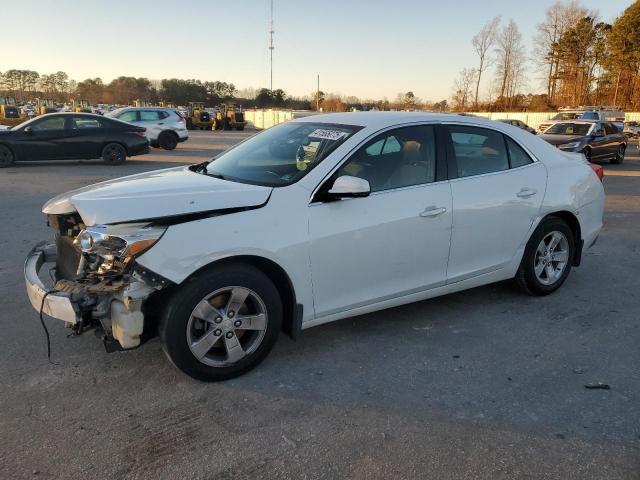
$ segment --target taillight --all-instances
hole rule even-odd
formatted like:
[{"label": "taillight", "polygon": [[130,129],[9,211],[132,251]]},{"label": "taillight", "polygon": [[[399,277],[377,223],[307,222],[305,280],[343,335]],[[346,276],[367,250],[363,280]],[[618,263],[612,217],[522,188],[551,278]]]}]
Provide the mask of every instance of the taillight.
[{"label": "taillight", "polygon": [[141,137],[145,137],[145,132],[143,131],[134,131],[133,133]]},{"label": "taillight", "polygon": [[602,182],[603,182],[605,174],[604,172],[604,168],[600,165],[599,165],[591,163],[589,165],[596,174],[600,180]]},{"label": "taillight", "polygon": [[181,123],[184,123],[185,122],[185,118],[180,115],[179,118],[179,120],[177,120]]}]

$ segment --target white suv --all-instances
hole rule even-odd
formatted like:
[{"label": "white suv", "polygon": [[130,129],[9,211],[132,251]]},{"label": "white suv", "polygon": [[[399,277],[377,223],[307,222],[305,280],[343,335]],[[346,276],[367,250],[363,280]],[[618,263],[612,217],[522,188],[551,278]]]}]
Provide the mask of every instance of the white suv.
[{"label": "white suv", "polygon": [[171,108],[155,107],[126,107],[110,112],[104,116],[111,117],[146,128],[146,135],[150,142],[151,146],[167,150],[171,150],[175,149],[178,143],[186,141],[188,136],[185,120],[181,115]]}]

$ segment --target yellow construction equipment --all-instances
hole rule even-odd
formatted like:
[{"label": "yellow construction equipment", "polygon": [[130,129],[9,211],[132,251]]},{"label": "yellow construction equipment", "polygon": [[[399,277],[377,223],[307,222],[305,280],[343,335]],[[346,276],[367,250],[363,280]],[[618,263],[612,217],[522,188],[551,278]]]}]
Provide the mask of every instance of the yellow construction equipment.
[{"label": "yellow construction equipment", "polygon": [[57,112],[55,101],[52,99],[44,99],[36,98],[36,115],[43,115],[47,113],[53,113]]},{"label": "yellow construction equipment", "polygon": [[136,107],[140,108],[149,107],[153,106],[152,103],[144,100],[137,99],[133,101],[133,106]]},{"label": "yellow construction equipment", "polygon": [[72,103],[72,112],[83,113],[92,113],[91,109],[87,100],[73,100]]},{"label": "yellow construction equipment", "polygon": [[188,111],[188,116],[186,119],[186,125],[189,130],[193,130],[197,129],[204,130],[210,130],[214,122],[209,112],[205,111],[203,102],[189,102]]},{"label": "yellow construction equipment", "polygon": [[215,115],[214,130],[230,130],[234,129],[243,131],[247,123],[244,118],[244,114],[241,107],[234,104],[220,104]]},{"label": "yellow construction equipment", "polygon": [[0,97],[0,125],[10,126],[12,127],[17,125],[21,123],[26,120],[24,116],[21,113],[19,108],[17,107],[15,99],[11,97]]}]

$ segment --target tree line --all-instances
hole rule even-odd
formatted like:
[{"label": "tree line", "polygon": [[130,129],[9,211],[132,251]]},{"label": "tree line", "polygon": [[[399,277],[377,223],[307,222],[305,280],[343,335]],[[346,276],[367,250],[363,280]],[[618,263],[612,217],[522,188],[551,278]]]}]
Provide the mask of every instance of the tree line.
[{"label": "tree line", "polygon": [[[512,20],[503,25],[499,16],[487,22],[470,41],[478,60],[476,66],[461,70],[453,85],[451,102],[453,110],[550,110],[562,106],[595,105],[617,105],[629,110],[640,110],[640,0],[636,0],[610,24],[600,21],[596,12],[588,10],[577,0],[558,1],[547,9],[543,21],[538,24],[531,53],[526,52],[517,24]],[[536,88],[527,79],[534,72],[544,93],[523,95],[523,88]],[[481,81],[487,77],[492,66],[494,76],[488,79],[484,99],[480,95]]]}]

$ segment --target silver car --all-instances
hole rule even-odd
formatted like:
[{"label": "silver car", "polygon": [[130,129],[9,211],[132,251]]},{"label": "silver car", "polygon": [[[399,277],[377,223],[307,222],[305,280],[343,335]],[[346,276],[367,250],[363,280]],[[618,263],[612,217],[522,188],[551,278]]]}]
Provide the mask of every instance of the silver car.
[{"label": "silver car", "polygon": [[152,147],[168,150],[174,150],[178,143],[188,140],[188,133],[185,120],[178,112],[171,108],[159,107],[125,107],[105,114],[105,116],[111,117],[146,128],[146,135]]}]

